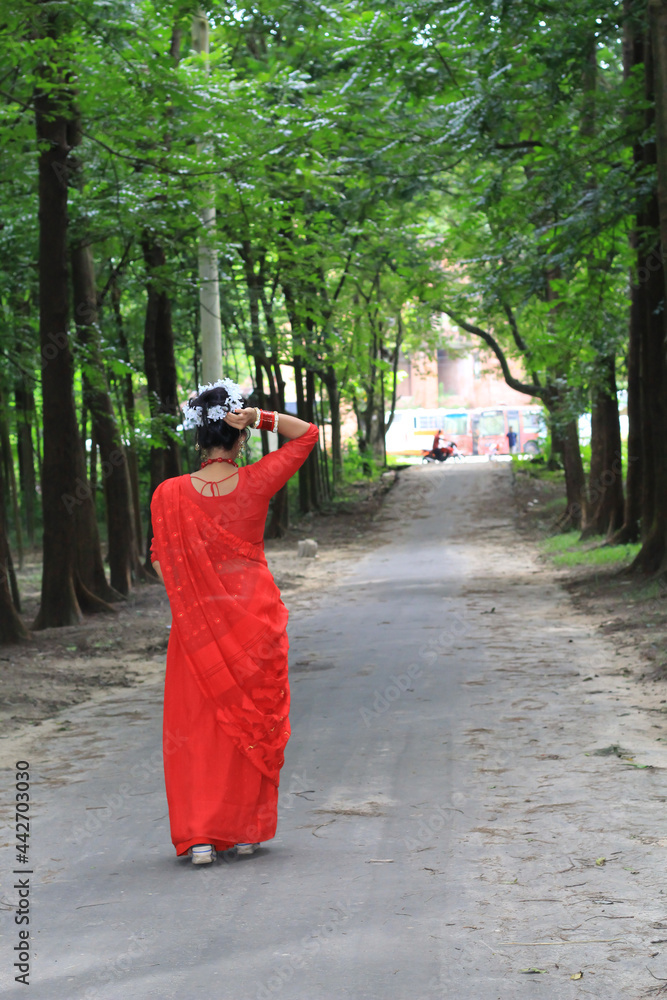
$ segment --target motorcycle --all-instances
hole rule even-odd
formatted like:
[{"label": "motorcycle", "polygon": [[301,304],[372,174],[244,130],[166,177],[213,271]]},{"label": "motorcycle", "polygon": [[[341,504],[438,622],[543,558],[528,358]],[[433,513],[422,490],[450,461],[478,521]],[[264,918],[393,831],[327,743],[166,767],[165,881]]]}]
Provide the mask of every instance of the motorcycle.
[{"label": "motorcycle", "polygon": [[428,451],[422,450],[422,464],[429,464],[441,462],[444,462],[453,455],[454,450],[451,446],[447,446],[440,449],[438,455],[434,449]]}]

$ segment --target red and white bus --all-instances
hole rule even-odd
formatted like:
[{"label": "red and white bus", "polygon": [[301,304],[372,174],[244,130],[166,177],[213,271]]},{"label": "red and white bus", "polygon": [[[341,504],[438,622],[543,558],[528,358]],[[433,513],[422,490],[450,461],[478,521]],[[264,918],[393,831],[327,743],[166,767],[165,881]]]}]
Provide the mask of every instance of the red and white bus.
[{"label": "red and white bus", "polygon": [[508,454],[510,450],[507,435],[511,428],[517,435],[517,445],[515,450],[521,453],[536,454],[540,449],[540,440],[544,435],[545,425],[542,406],[500,407],[469,409],[396,409],[392,423],[386,435],[386,449],[388,454],[421,455],[422,451],[430,450],[436,430],[441,429],[446,439],[454,441],[463,455],[487,455],[493,450],[498,454]]}]

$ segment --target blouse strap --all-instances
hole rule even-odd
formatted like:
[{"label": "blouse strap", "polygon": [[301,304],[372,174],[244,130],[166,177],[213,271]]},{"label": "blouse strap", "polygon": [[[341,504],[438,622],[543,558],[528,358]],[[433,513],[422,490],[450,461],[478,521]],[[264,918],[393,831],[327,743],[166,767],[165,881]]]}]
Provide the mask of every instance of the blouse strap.
[{"label": "blouse strap", "polygon": [[208,495],[205,490],[207,485],[210,489],[210,496],[220,496],[227,495],[220,492],[220,484],[238,474],[238,469],[231,475],[219,480],[210,480],[191,474],[190,478],[198,480],[204,483],[204,488],[196,491],[201,495],[206,496]]}]

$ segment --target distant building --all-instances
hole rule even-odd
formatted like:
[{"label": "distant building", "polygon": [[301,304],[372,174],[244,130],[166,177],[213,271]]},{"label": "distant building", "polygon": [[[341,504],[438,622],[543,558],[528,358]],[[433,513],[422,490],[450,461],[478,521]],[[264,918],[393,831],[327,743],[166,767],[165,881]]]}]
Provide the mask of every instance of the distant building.
[{"label": "distant building", "polygon": [[[472,408],[504,405],[508,406],[529,405],[533,397],[512,389],[505,382],[500,365],[492,351],[479,347],[473,342],[459,338],[450,347],[438,349],[436,358],[430,358],[420,352],[407,356],[402,353],[399,358],[399,371],[404,373],[398,385],[397,408]],[[523,375],[520,365],[512,361],[511,369],[518,379]]]}]

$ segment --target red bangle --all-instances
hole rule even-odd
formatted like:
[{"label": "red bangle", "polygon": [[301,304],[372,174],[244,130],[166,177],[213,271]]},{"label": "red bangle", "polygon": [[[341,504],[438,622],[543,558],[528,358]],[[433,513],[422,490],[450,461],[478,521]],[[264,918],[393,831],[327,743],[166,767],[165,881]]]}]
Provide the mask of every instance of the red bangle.
[{"label": "red bangle", "polygon": [[259,430],[264,430],[273,431],[275,428],[276,416],[275,412],[260,410],[260,414],[258,426]]}]

